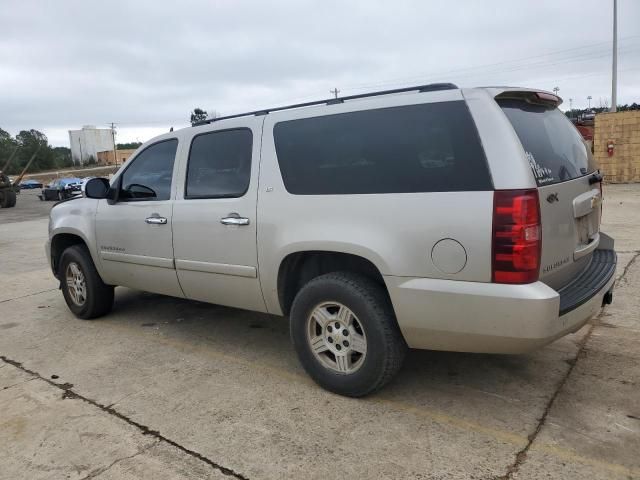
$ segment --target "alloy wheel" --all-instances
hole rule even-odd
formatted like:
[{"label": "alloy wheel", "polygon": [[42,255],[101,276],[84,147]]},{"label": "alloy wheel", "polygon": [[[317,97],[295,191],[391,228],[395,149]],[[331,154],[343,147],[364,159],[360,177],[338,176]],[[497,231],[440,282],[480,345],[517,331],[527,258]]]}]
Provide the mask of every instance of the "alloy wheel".
[{"label": "alloy wheel", "polygon": [[367,342],[365,333],[361,323],[354,313],[343,304],[336,302],[326,302],[315,307],[308,318],[307,323],[307,338],[310,347],[316,359],[320,361],[322,365],[334,372],[342,374],[351,374],[357,371],[363,364],[367,353]]},{"label": "alloy wheel", "polygon": [[87,289],[86,280],[84,274],[76,262],[70,262],[67,267],[65,276],[66,280],[67,290],[72,301],[78,306],[83,306],[87,298]]}]

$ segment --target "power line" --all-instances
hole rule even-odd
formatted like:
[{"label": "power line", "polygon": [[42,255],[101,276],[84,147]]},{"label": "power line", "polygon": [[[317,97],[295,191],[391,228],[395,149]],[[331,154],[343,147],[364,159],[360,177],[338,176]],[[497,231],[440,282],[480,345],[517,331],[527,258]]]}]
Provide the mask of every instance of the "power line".
[{"label": "power line", "polygon": [[[453,69],[449,70],[432,72],[410,77],[395,78],[383,80],[375,83],[351,85],[343,88],[344,91],[360,90],[372,88],[394,86],[406,82],[414,82],[419,83],[435,79],[441,79],[455,74],[459,77],[467,78],[479,75],[487,75],[493,73],[507,73],[535,68],[549,67],[574,61],[582,61],[604,57],[609,55],[609,41],[601,42],[529,56],[523,58],[507,60],[493,63]],[[563,59],[555,58],[535,63],[526,63],[533,59],[556,56],[585,49],[605,46],[604,51],[591,51],[569,56]],[[288,97],[282,101],[296,101],[319,97],[322,93],[317,93],[293,98]],[[640,34],[620,38],[620,42],[640,38]],[[628,45],[626,52],[635,52],[636,44]],[[508,69],[498,69],[492,68],[503,65],[508,65]],[[475,73],[474,70],[482,70]]]},{"label": "power line", "polygon": [[[596,76],[610,75],[607,71],[603,72],[593,72],[585,74],[576,74],[561,76],[554,75],[553,77],[543,77],[546,78],[552,78],[555,80],[568,80],[576,78],[586,78]],[[161,122],[155,121],[148,121],[132,122],[128,123],[118,122],[118,125],[130,125],[130,128],[141,127],[149,126],[152,123],[160,123],[164,125],[171,125],[172,121]],[[625,72],[636,71],[640,70],[640,67],[633,67],[635,68],[630,68],[619,70],[619,72]],[[190,126],[184,122],[183,122],[185,127]]]},{"label": "power line", "polygon": [[[510,65],[504,68],[490,68],[483,71],[471,71],[464,73],[462,69],[456,70],[463,73],[454,74],[454,71],[437,73],[422,77],[412,77],[413,81],[419,83],[445,78],[451,79],[452,74],[456,79],[510,73],[529,70],[540,70],[559,65],[571,63],[575,63],[607,57],[611,54],[608,50],[607,52],[595,52],[562,59],[555,59],[548,61],[533,63],[526,63]],[[350,87],[344,89],[346,90],[357,90],[365,88],[369,88],[388,87],[398,85],[401,83],[384,82],[384,83],[371,84],[361,87]],[[619,50],[624,53],[635,53],[640,50],[637,48],[629,48]],[[481,67],[473,67],[478,69]]]},{"label": "power line", "polygon": [[[517,59],[512,59],[494,63],[467,67],[462,67],[454,69],[408,77],[383,80],[386,82],[401,82],[414,80],[427,77],[439,76],[441,77],[448,74],[453,74],[470,70],[483,69],[502,65],[528,61],[534,59],[553,56],[578,50],[582,50],[599,46],[607,46],[606,52],[609,53],[608,47],[611,43],[609,41],[605,42],[600,42],[579,47],[554,51],[542,54],[529,56]],[[371,86],[385,86],[378,83],[374,85],[368,84],[354,85],[344,89],[349,90],[361,88],[367,88]],[[640,34],[621,38],[621,40],[627,40],[640,38]],[[592,51],[577,55],[579,57],[593,54]]]}]

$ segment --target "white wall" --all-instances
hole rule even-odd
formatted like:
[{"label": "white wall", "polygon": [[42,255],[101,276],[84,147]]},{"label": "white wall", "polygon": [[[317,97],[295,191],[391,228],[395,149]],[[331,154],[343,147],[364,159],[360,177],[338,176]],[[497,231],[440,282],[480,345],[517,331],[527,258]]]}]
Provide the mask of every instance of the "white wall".
[{"label": "white wall", "polygon": [[110,129],[98,129],[92,126],[86,126],[79,130],[69,130],[69,136],[71,153],[74,164],[87,164],[91,156],[96,160],[98,151],[113,150],[114,147],[112,134]]}]

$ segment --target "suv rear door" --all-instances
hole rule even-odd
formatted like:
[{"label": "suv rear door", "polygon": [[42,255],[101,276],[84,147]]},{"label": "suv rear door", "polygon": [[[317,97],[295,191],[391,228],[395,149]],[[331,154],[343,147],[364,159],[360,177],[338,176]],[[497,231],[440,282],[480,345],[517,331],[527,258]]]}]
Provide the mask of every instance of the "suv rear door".
[{"label": "suv rear door", "polygon": [[601,213],[601,186],[592,156],[578,131],[557,107],[559,99],[546,93],[526,92],[504,92],[495,98],[509,120],[521,142],[538,187],[542,226],[542,247],[540,279],[557,290],[570,282],[588,263],[589,259],[599,243],[599,229]]}]

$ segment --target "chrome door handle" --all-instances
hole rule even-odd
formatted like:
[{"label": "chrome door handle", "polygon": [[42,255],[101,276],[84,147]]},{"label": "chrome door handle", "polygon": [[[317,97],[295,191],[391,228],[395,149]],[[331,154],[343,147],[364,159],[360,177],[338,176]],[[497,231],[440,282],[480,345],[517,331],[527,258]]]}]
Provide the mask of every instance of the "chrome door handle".
[{"label": "chrome door handle", "polygon": [[220,221],[223,225],[233,225],[244,226],[249,225],[250,221],[248,218],[240,217],[238,213],[229,213],[227,217],[223,217]]},{"label": "chrome door handle", "polygon": [[162,225],[167,224],[167,218],[163,217],[156,216],[146,217],[145,222],[148,224],[158,225]]}]

